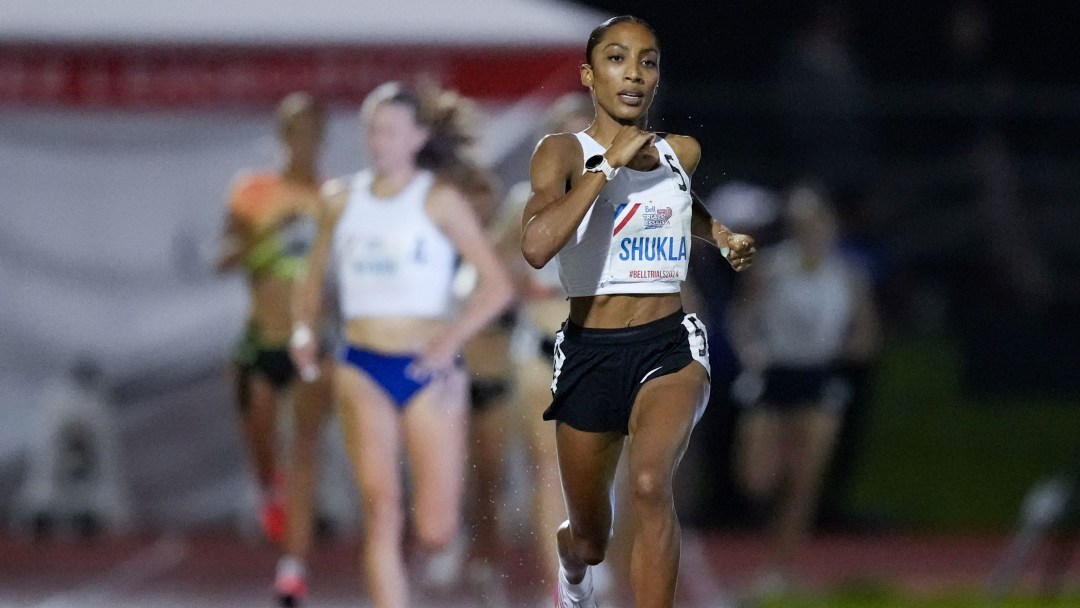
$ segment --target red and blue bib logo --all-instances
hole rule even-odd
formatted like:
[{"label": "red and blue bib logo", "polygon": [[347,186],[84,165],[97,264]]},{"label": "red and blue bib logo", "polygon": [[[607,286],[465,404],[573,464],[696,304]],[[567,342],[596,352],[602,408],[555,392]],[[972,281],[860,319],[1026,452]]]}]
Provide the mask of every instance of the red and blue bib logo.
[{"label": "red and blue bib logo", "polygon": [[617,235],[640,211],[644,229],[658,229],[669,225],[673,212],[671,207],[658,208],[654,205],[644,205],[640,203],[626,204],[619,204],[615,209],[615,216],[616,222],[612,236]]}]

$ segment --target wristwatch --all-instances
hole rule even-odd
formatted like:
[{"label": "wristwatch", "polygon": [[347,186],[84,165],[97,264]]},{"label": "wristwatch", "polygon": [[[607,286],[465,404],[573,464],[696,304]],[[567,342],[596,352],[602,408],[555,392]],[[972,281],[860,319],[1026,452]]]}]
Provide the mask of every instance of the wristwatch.
[{"label": "wristwatch", "polygon": [[588,172],[600,172],[604,174],[607,181],[613,180],[619,169],[612,167],[607,160],[602,154],[597,154],[588,158],[585,162],[585,170]]}]

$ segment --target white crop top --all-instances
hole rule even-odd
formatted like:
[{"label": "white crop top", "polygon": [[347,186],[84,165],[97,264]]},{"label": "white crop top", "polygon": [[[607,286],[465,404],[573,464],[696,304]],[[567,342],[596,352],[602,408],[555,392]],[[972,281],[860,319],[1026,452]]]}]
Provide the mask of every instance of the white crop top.
[{"label": "white crop top", "polygon": [[837,252],[831,252],[814,270],[802,267],[799,250],[795,242],[787,241],[761,253],[761,267],[756,271],[761,273],[766,286],[762,299],[761,320],[762,337],[769,361],[772,365],[812,366],[828,363],[841,354],[853,320],[857,275]]},{"label": "white crop top", "polygon": [[[575,233],[557,255],[557,262],[562,283],[570,297],[612,294],[650,294],[679,292],[686,274],[691,243],[692,201],[689,178],[670,145],[662,139],[657,139],[655,145],[660,155],[659,165],[651,171],[637,171],[622,167],[611,181],[604,186]],[[584,160],[596,154],[603,154],[606,150],[585,132],[578,132],[577,136],[583,151],[582,167]]]},{"label": "white crop top", "polygon": [[439,318],[447,316],[450,309],[451,285],[457,259],[457,250],[430,218],[425,208],[425,201],[436,179],[430,172],[422,171],[394,197],[379,198],[370,193],[374,173],[365,169],[350,181],[347,205],[334,229],[333,251],[341,311],[344,319],[385,316]]}]

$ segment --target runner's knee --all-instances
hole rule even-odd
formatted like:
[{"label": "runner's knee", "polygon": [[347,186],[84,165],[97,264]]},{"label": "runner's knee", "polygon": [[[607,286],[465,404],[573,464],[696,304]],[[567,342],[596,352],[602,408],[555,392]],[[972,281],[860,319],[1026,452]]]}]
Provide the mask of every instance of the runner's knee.
[{"label": "runner's knee", "polygon": [[[570,540],[573,552],[576,557],[588,565],[595,565],[601,563],[605,558],[611,531],[610,524],[606,526],[579,526],[574,528]],[[569,522],[564,522],[563,529],[567,528]]]},{"label": "runner's knee", "polygon": [[672,500],[671,476],[661,467],[652,465],[638,466],[632,471],[630,480],[632,494],[635,504],[643,506],[670,505]]},{"label": "runner's knee", "polygon": [[390,490],[383,490],[374,485],[371,485],[362,490],[363,515],[365,520],[365,527],[374,528],[400,528],[403,524],[404,517],[400,493]]},{"label": "runner's knee", "polygon": [[608,542],[608,533],[601,537],[585,539],[586,538],[578,539],[575,553],[583,562],[589,565],[596,565],[604,561]]},{"label": "runner's knee", "polygon": [[422,518],[416,522],[415,532],[418,540],[427,551],[440,551],[450,544],[458,532],[458,523],[456,518],[450,517],[436,517],[434,518]]}]

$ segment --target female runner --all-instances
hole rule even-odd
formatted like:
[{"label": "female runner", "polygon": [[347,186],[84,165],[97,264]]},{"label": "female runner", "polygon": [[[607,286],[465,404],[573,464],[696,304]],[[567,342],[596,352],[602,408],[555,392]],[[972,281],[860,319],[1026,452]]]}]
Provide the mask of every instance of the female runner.
[{"label": "female runner", "polygon": [[646,119],[659,77],[660,46],[652,29],[639,18],[624,16],[604,21],[589,37],[580,81],[592,92],[596,118],[582,133],[549,135],[540,142],[531,164],[532,195],[522,216],[522,253],[531,266],[541,268],[555,258],[570,301],[569,318],[555,337],[552,403],[543,416],[556,420],[556,444],[568,519],[556,532],[560,567],[556,591],[557,607],[595,607],[589,567],[604,560],[612,523],[611,484],[621,452],[627,446],[634,526],[631,554],[631,575],[635,605],[642,608],[673,606],[678,571],[680,532],[672,497],[672,477],[707,401],[709,388],[707,339],[701,321],[683,311],[680,295],[692,236],[717,246],[737,272],[748,267],[755,251],[751,237],[732,234],[691,197],[690,178],[700,159],[700,146],[693,138],[648,132]]},{"label": "female runner", "polygon": [[[446,176],[453,177],[463,160],[463,145],[469,141],[455,117],[460,107],[451,93],[429,92],[423,98],[391,82],[374,90],[360,110],[372,167],[326,188],[319,231],[306,279],[297,294],[297,322],[292,339],[292,354],[301,370],[314,370],[317,341],[309,325],[320,306],[324,270],[332,253],[346,344],[334,370],[335,393],[347,446],[360,492],[363,512],[362,567],[371,599],[376,608],[404,608],[410,605],[402,544],[405,514],[401,470],[403,455],[412,477],[412,529],[423,547],[440,550],[455,536],[459,524],[468,419],[466,375],[458,357],[463,345],[511,304],[513,289],[469,202]],[[452,305],[451,283],[458,255],[477,269],[478,285],[453,319],[449,315]]]},{"label": "female runner", "polygon": [[[247,445],[251,454],[261,492],[260,522],[265,535],[275,543],[284,543],[284,557],[279,561],[274,590],[284,605],[297,604],[306,592],[304,563],[312,542],[316,460],[322,425],[329,411],[330,391],[327,380],[300,384],[287,348],[292,328],[292,292],[315,238],[320,179],[317,167],[325,122],[322,109],[308,93],[298,92],[284,98],[277,109],[278,132],[286,152],[285,167],[278,173],[245,173],[236,178],[229,196],[229,218],[218,264],[220,272],[243,267],[248,276],[251,298],[247,328],[233,355],[239,406]],[[292,396],[294,427],[289,475],[279,476],[277,458],[277,418],[280,399]],[[320,357],[319,366],[330,370],[330,357]]]}]

